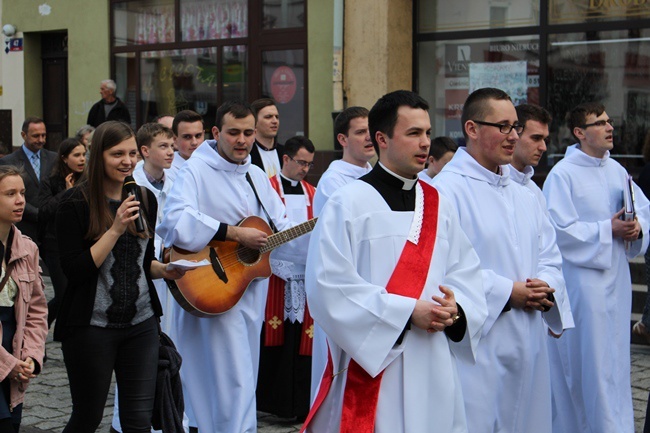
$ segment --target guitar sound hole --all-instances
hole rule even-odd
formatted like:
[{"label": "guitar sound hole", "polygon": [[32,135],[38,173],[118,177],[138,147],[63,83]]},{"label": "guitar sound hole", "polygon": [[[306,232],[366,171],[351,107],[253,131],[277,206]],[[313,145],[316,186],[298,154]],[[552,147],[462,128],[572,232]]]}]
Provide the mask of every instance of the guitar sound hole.
[{"label": "guitar sound hole", "polygon": [[237,250],[237,254],[238,258],[241,263],[251,265],[256,263],[259,259],[260,255],[259,251],[243,246],[239,246]]}]

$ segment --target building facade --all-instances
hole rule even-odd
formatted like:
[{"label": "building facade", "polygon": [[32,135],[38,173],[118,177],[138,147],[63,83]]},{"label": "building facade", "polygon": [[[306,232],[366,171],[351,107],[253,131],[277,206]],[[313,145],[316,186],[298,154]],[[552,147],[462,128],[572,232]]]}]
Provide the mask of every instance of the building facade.
[{"label": "building facade", "polygon": [[615,122],[615,142],[612,155],[630,168],[641,166],[642,151],[650,126],[650,0],[494,0],[483,2],[457,0],[453,2],[434,0],[416,0],[414,16],[414,88],[435,106],[431,112],[436,135],[448,135],[462,144],[463,140],[460,119],[463,102],[469,93],[477,88],[489,86],[502,88],[508,92],[515,103],[532,102],[546,107],[554,116],[546,159],[542,164],[551,165],[563,155],[566,147],[575,141],[566,125],[565,114],[577,104],[588,101],[603,102],[608,114]]}]

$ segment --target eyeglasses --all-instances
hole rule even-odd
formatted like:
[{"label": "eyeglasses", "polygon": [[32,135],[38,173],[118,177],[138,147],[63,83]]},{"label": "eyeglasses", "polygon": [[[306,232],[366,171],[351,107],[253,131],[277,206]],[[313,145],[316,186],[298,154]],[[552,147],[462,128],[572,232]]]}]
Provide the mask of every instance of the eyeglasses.
[{"label": "eyeglasses", "polygon": [[503,134],[510,134],[513,129],[518,133],[516,134],[521,134],[524,130],[524,125],[517,122],[513,125],[507,124],[503,124],[493,123],[475,120],[471,120],[477,124],[495,127],[499,128],[499,131]]},{"label": "eyeglasses", "polygon": [[296,160],[289,156],[289,158],[303,168],[309,168],[309,169],[313,168],[314,164],[313,162],[309,162],[302,160]]},{"label": "eyeglasses", "polygon": [[583,125],[580,127],[584,129],[591,126],[596,126],[601,127],[606,125],[607,124],[614,126],[614,120],[610,118],[611,119],[603,120],[599,120],[595,122],[588,124]]}]

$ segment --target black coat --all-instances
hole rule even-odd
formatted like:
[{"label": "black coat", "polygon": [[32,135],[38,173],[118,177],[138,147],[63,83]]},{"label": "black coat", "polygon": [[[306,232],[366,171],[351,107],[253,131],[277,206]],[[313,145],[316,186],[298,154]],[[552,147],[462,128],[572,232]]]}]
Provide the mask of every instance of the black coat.
[{"label": "black coat", "polygon": [[127,107],[119,98],[116,98],[117,103],[113,109],[109,112],[108,117],[105,116],[104,103],[103,99],[93,105],[88,115],[87,124],[96,127],[105,122],[110,120],[121,121],[131,125],[131,117]]}]

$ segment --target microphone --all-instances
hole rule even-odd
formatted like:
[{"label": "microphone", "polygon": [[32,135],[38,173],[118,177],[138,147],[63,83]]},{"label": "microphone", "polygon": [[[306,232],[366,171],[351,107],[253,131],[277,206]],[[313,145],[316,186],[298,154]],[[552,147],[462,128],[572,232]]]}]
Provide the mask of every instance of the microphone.
[{"label": "microphone", "polygon": [[[140,187],[136,183],[132,176],[128,176],[124,179],[123,190],[127,196],[135,196],[135,200],[142,203],[140,192]],[[141,233],[145,231],[144,227],[143,216],[141,211],[139,211],[139,215],[135,222],[136,232]]]}]

